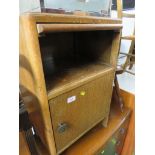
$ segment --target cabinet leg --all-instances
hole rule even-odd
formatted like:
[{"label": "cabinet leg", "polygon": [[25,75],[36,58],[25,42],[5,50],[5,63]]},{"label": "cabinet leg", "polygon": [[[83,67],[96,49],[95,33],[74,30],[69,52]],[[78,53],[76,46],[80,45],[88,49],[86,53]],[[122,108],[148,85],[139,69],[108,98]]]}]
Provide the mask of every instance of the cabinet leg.
[{"label": "cabinet leg", "polygon": [[102,122],[102,126],[106,128],[108,124],[109,116],[107,116],[107,118],[106,116]]},{"label": "cabinet leg", "polygon": [[115,73],[114,85],[115,83],[115,90],[114,91],[116,99],[117,98],[116,102],[118,102],[122,113],[123,111],[123,107],[124,105],[123,100],[120,93],[119,83],[118,82],[117,76]]}]

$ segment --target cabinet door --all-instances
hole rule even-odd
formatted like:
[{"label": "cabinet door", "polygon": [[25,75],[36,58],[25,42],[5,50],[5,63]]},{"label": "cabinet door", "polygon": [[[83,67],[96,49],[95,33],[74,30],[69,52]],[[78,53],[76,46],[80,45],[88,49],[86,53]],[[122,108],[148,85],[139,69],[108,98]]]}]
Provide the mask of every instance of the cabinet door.
[{"label": "cabinet door", "polygon": [[97,124],[99,122],[105,118],[109,113],[112,91],[112,81],[114,75],[112,71],[110,74],[107,74],[102,77],[88,83],[73,90],[59,96],[51,100],[50,101],[50,108],[53,127],[56,144],[56,145],[58,152],[62,152],[61,151],[69,146],[87,131]]}]

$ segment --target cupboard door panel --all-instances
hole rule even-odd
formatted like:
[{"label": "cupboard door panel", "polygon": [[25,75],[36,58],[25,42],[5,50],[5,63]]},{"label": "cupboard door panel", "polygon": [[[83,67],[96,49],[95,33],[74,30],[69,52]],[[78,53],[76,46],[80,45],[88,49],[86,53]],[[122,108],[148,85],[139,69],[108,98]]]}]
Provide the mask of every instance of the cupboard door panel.
[{"label": "cupboard door panel", "polygon": [[86,132],[106,117],[109,113],[109,109],[111,100],[112,88],[112,82],[114,74],[114,73],[115,72],[111,71],[107,73],[104,76],[79,87],[63,94],[57,97],[52,99],[49,101],[52,121],[56,145],[58,152],[62,151],[70,145]]}]

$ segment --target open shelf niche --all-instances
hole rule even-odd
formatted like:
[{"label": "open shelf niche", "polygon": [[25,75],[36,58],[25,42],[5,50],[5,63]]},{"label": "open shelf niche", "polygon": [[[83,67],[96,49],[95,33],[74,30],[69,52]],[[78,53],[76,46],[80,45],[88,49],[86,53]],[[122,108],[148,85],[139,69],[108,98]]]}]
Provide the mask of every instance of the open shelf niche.
[{"label": "open shelf niche", "polygon": [[112,88],[120,43],[122,23],[121,19],[116,19],[99,17],[83,16],[43,13],[29,13],[21,15],[20,20],[20,89],[24,103],[27,108],[31,121],[36,131],[44,145],[52,155],[59,154],[70,146],[98,123],[102,121],[103,126],[107,126],[109,116],[111,96],[112,96]]},{"label": "open shelf niche", "polygon": [[42,33],[39,38],[43,66],[48,97],[50,99],[59,95],[65,91],[70,90],[85,83],[97,78],[109,72],[115,70],[110,63],[111,49],[112,42],[114,31],[110,30],[106,31],[102,30],[97,30],[95,31],[90,31],[58,32]]}]

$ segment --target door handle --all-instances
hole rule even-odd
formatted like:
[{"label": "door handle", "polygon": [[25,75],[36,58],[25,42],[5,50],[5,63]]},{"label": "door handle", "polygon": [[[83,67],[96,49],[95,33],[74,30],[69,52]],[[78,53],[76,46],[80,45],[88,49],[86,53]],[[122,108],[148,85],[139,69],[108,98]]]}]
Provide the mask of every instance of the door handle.
[{"label": "door handle", "polygon": [[58,126],[58,132],[61,133],[65,132],[68,127],[68,124],[66,123],[59,123]]}]

